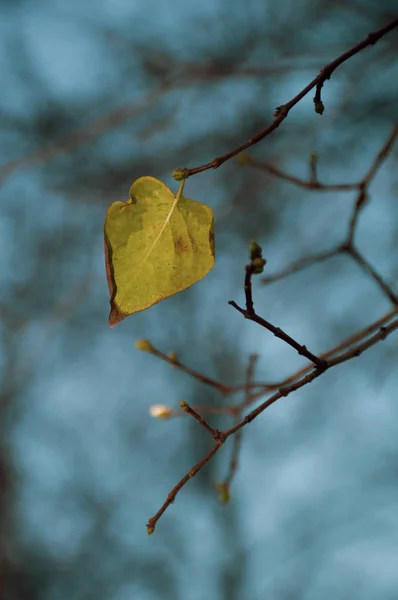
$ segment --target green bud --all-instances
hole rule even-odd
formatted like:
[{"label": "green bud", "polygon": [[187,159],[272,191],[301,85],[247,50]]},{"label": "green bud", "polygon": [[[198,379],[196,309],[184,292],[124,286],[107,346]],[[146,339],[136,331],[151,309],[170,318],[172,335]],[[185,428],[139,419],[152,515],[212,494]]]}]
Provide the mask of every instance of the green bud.
[{"label": "green bud", "polygon": [[262,258],[262,247],[259,245],[254,241],[252,241],[249,247],[249,252],[250,260],[252,261],[256,259],[257,258]]},{"label": "green bud", "polygon": [[188,176],[188,169],[184,168],[178,168],[174,170],[172,174],[173,179],[177,181],[181,181],[185,180]]},{"label": "green bud", "polygon": [[135,347],[139,350],[146,352],[151,352],[155,349],[154,348],[148,339],[142,339],[135,342]]},{"label": "green bud", "polygon": [[224,483],[216,483],[216,485],[215,486],[218,492],[219,497],[219,501],[224,504],[228,503],[230,499],[230,495],[229,486],[227,483],[223,482]]},{"label": "green bud", "polygon": [[250,164],[252,161],[251,157],[246,153],[239,153],[237,157],[238,162],[243,165]]},{"label": "green bud", "polygon": [[177,356],[175,352],[170,352],[168,356],[170,363],[175,364],[177,363]]},{"label": "green bud", "polygon": [[258,257],[258,258],[253,259],[251,263],[254,275],[255,274],[259,274],[263,272],[266,261],[262,258]]},{"label": "green bud", "polygon": [[323,102],[320,100],[316,100],[314,101],[315,107],[315,112],[318,114],[322,115],[325,109]]}]

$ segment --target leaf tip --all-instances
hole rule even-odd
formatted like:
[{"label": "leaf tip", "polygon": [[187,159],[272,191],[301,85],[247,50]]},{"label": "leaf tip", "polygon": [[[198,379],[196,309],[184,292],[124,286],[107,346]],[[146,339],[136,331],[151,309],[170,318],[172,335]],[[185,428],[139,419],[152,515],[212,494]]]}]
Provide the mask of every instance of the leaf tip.
[{"label": "leaf tip", "polygon": [[115,305],[111,303],[111,309],[108,320],[108,324],[111,329],[115,326],[125,318],[129,315],[119,310]]}]

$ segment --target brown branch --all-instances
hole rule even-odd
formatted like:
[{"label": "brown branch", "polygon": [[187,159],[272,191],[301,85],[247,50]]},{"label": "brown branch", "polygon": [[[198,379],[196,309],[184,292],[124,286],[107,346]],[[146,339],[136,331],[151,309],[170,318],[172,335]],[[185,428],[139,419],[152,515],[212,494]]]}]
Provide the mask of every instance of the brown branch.
[{"label": "brown branch", "polygon": [[187,403],[185,401],[181,401],[180,404],[181,408],[188,414],[192,416],[196,421],[210,433],[215,441],[217,441],[219,436],[219,430],[212,428],[202,416]]},{"label": "brown branch", "polygon": [[352,246],[354,239],[356,228],[361,210],[363,209],[369,198],[367,189],[390,152],[398,136],[398,123],[396,123],[385,143],[375,158],[368,171],[357,185],[358,190],[358,194],[350,220],[349,225],[349,229],[346,243],[347,247]]},{"label": "brown branch", "polygon": [[[229,386],[215,380],[197,371],[190,368],[179,361],[175,353],[168,355],[159,350],[146,340],[142,340],[136,343],[136,347],[139,349],[147,352],[166,362],[171,366],[176,368],[197,380],[207,385],[216,389],[225,396],[238,391],[235,386]],[[141,346],[141,341],[146,343],[144,347]]]},{"label": "brown branch", "polygon": [[[315,368],[312,372],[306,375],[299,380],[289,385],[280,388],[279,391],[257,407],[252,411],[238,424],[223,432],[225,439],[239,430],[245,425],[252,421],[267,408],[281,398],[287,396],[294,391],[313,381],[325,372]],[[358,357],[364,352],[379,342],[384,340],[389,335],[398,328],[398,318],[389,325],[381,327],[378,332],[368,339],[349,350],[328,361],[327,370],[354,358]]]},{"label": "brown branch", "polygon": [[327,370],[358,356],[385,338],[398,328],[398,318],[390,324],[382,327],[373,336],[343,353],[328,361],[327,368],[322,370],[316,367],[309,373],[297,381],[289,385],[282,387],[272,396],[257,407],[231,428],[220,433],[217,442],[200,461],[198,461],[178,483],[168,495],[164,503],[160,509],[153,517],[148,520],[147,529],[149,534],[153,533],[157,522],[162,515],[171,503],[173,503],[178,493],[190,478],[194,477],[199,470],[214,456],[229,437],[242,429],[243,427],[251,422],[270,406],[280,399],[303,387],[320,376]]},{"label": "brown branch", "polygon": [[374,178],[380,168],[387,157],[393,146],[398,136],[398,123],[396,123],[393,128],[388,138],[383,146],[377,155],[373,163],[369,169],[367,173],[362,180],[362,185],[367,186]]},{"label": "brown branch", "polygon": [[154,532],[156,523],[170,504],[174,503],[176,496],[181,489],[191,478],[195,476],[198,471],[214,456],[221,446],[216,443],[202,459],[195,464],[173,489],[168,495],[166,500],[160,509],[153,517],[148,520],[147,529],[148,534],[150,535]]},{"label": "brown branch", "polygon": [[[216,485],[220,492],[221,499],[226,503],[230,497],[230,488],[238,467],[238,460],[242,437],[242,430],[239,430],[233,439],[233,446],[227,475],[223,483]],[[246,392],[244,401],[238,408],[234,407],[235,409],[234,413],[236,424],[242,419],[242,410],[251,403],[252,390],[251,385],[254,374],[255,366],[258,356],[257,354],[250,354],[249,361],[246,373]]]},{"label": "brown branch", "polygon": [[273,333],[273,335],[282,340],[296,350],[299,354],[304,356],[314,363],[318,368],[322,369],[326,368],[327,363],[309,351],[306,346],[300,344],[280,328],[273,325],[255,313],[252,296],[251,280],[252,276],[256,271],[256,267],[253,260],[250,264],[245,267],[246,272],[245,277],[245,284],[244,286],[246,298],[246,309],[241,308],[233,301],[229,301],[229,304],[237,310],[247,319],[252,320]]},{"label": "brown branch", "polygon": [[335,69],[352,57],[367,47],[374,44],[385,35],[398,26],[398,18],[392,21],[384,27],[377,31],[369,34],[365,39],[324,67],[316,77],[300,92],[286,104],[277,107],[274,117],[274,121],[267,127],[244,143],[224,155],[214,158],[209,162],[194,168],[188,169],[189,168],[177,169],[183,178],[187,178],[191,176],[210,169],[216,169],[230,159],[245,151],[250,147],[255,145],[276,130],[285,119],[292,108],[306,96],[312,89],[316,87],[316,95],[314,99],[316,111],[321,113],[321,102],[320,91],[325,81],[330,78]]},{"label": "brown branch", "polygon": [[263,170],[281,179],[308,190],[320,191],[324,192],[345,191],[354,190],[358,188],[358,183],[327,184],[321,184],[318,180],[311,178],[309,181],[289,174],[277,168],[271,164],[251,158],[250,156],[242,155],[245,157],[238,160],[242,164],[250,166],[257,169]]},{"label": "brown branch", "polygon": [[[398,307],[386,313],[383,317],[348,337],[338,344],[320,355],[320,358],[327,360],[342,351],[357,343],[381,327],[382,327],[395,316],[398,314]],[[267,384],[266,388],[269,390],[277,389],[291,383],[311,371],[312,365],[307,365],[288,377],[281,381],[273,384]],[[252,395],[252,399],[256,400],[263,396],[263,392],[258,392]]]},{"label": "brown branch", "polygon": [[348,253],[367,274],[377,283],[380,288],[387,296],[393,304],[398,305],[398,297],[391,289],[388,285],[372,266],[368,262],[358,251],[356,248],[352,247],[348,251]]},{"label": "brown branch", "polygon": [[[342,253],[348,253],[359,264],[366,273],[370,275],[392,302],[396,305],[398,297],[375,270],[365,259],[354,246],[353,242],[360,213],[368,200],[368,187],[390,152],[398,136],[398,123],[396,123],[383,146],[376,156],[370,167],[364,176],[359,182],[352,184],[342,184],[338,189],[343,190],[342,185],[347,185],[346,190],[357,189],[358,193],[349,222],[347,238],[343,243],[328,251],[302,258],[276,274],[262,278],[262,282],[268,284],[281,279],[291,274],[299,271],[307,267]],[[249,157],[244,156],[240,162],[257,167],[265,166],[268,171],[273,174],[307,189],[318,189],[322,191],[329,191],[329,186],[316,187],[319,183],[295,178],[265,163],[254,161]]]},{"label": "brown branch", "polygon": [[283,270],[275,274],[264,277],[261,280],[263,283],[268,284],[279,280],[284,278],[305,268],[314,264],[321,262],[330,258],[337,255],[343,251],[338,247],[331,250],[325,252],[321,252],[310,256],[304,257],[293,263]]}]

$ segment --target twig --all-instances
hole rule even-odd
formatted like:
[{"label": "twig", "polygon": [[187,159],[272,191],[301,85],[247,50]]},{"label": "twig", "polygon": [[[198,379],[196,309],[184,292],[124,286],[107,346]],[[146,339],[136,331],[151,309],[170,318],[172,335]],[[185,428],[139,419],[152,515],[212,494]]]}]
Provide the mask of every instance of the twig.
[{"label": "twig", "polygon": [[315,152],[311,152],[310,157],[309,163],[310,177],[310,183],[315,184],[319,183],[318,182],[318,175],[317,171],[318,161],[318,156]]},{"label": "twig", "polygon": [[203,427],[210,433],[215,441],[217,441],[220,433],[219,430],[212,428],[202,416],[187,403],[181,400],[180,405],[183,410],[190,415]]},{"label": "twig", "polygon": [[277,281],[284,278],[305,268],[314,264],[321,262],[330,258],[337,255],[343,251],[338,247],[331,250],[325,252],[321,252],[310,256],[304,257],[293,263],[283,270],[273,275],[269,275],[261,279],[261,282],[267,284]]},{"label": "twig", "polygon": [[381,149],[372,165],[367,173],[362,180],[362,184],[367,186],[374,178],[383,163],[387,157],[390,151],[398,136],[398,123],[396,123],[391,132],[390,135]]},{"label": "twig", "polygon": [[398,123],[396,123],[393,128],[389,136],[365,175],[357,185],[358,190],[358,194],[350,220],[349,225],[349,229],[346,243],[347,247],[351,247],[353,243],[357,224],[360,212],[364,207],[369,198],[367,190],[370,184],[376,175],[383,163],[386,159],[398,136]]},{"label": "twig", "polygon": [[[223,483],[216,485],[220,492],[221,497],[224,502],[228,502],[230,495],[230,488],[238,467],[238,460],[242,437],[242,430],[239,430],[233,439],[233,446],[227,475]],[[254,374],[255,365],[258,358],[258,354],[250,354],[249,361],[246,373],[246,392],[244,401],[234,413],[236,424],[242,419],[242,410],[251,403],[252,390],[251,385]]]},{"label": "twig", "polygon": [[[153,355],[192,377],[205,384],[216,389],[225,396],[240,390],[233,386],[229,386],[215,380],[197,371],[190,368],[179,361],[175,353],[168,355],[162,352],[155,347],[147,340],[141,340],[136,343],[136,347],[141,350],[148,352]],[[144,341],[144,347],[141,346]]]},{"label": "twig", "polygon": [[[329,359],[338,353],[348,348],[354,344],[359,342],[366,337],[389,322],[392,318],[398,314],[398,307],[397,307],[387,313],[376,321],[348,337],[338,344],[320,355],[320,358],[325,359]],[[283,380],[274,384],[267,384],[267,390],[277,389],[291,383],[311,371],[311,365],[307,365]],[[256,400],[262,397],[263,393],[258,392],[252,395],[252,399]]]},{"label": "twig", "polygon": [[361,267],[364,271],[370,275],[380,288],[388,297],[393,304],[398,305],[398,296],[395,294],[384,280],[358,251],[356,248],[352,247],[348,250],[348,253]]},{"label": "twig", "polygon": [[[318,377],[325,371],[321,371],[315,368],[312,372],[295,382],[287,386],[281,387],[277,393],[253,410],[238,424],[223,432],[226,439],[231,435],[235,433],[245,425],[252,421],[267,408],[282,397],[286,397],[292,392],[311,382]],[[379,342],[384,340],[394,331],[398,328],[398,318],[389,325],[382,327],[373,336],[349,350],[328,361],[327,370],[333,367],[343,363],[353,358],[358,357],[364,352]]]},{"label": "twig", "polygon": [[178,169],[178,170],[183,179],[210,169],[216,169],[230,159],[258,143],[278,128],[280,124],[284,121],[291,109],[314,88],[316,87],[316,94],[314,99],[316,112],[321,112],[321,103],[323,113],[323,105],[321,99],[321,89],[325,81],[330,78],[334,70],[350,58],[369,46],[374,44],[382,37],[398,26],[398,18],[392,21],[384,27],[377,31],[369,34],[365,39],[324,67],[320,72],[306,87],[287,103],[278,107],[275,113],[273,122],[267,127],[244,143],[224,155],[214,158],[209,162],[194,168],[188,169],[189,168]]},{"label": "twig", "polygon": [[148,520],[147,529],[148,534],[150,535],[154,532],[156,523],[170,504],[174,503],[176,496],[181,489],[191,478],[195,476],[198,471],[214,456],[221,446],[216,443],[200,461],[198,461],[173,489],[168,495],[166,500],[160,509],[153,517]]},{"label": "twig", "polygon": [[254,159],[245,155],[245,159],[238,162],[260,170],[263,170],[281,179],[308,190],[325,192],[346,191],[354,190],[358,188],[358,183],[327,184],[323,184],[318,181],[311,178],[310,180],[305,180],[287,173],[269,163]]},{"label": "twig", "polygon": [[299,354],[304,356],[316,365],[320,369],[325,369],[327,365],[326,361],[321,359],[309,351],[306,346],[300,344],[280,328],[273,325],[255,313],[252,296],[251,279],[255,269],[253,262],[245,267],[246,271],[245,280],[246,309],[240,308],[233,300],[228,303],[241,313],[244,317],[257,323],[268,330],[272,332],[275,336],[279,338],[295,349]]},{"label": "twig", "polygon": [[360,212],[367,202],[368,196],[366,186],[361,184],[354,206],[350,219],[349,223],[348,234],[346,242],[343,244],[343,248],[348,249],[348,250],[352,247],[359,217]]}]

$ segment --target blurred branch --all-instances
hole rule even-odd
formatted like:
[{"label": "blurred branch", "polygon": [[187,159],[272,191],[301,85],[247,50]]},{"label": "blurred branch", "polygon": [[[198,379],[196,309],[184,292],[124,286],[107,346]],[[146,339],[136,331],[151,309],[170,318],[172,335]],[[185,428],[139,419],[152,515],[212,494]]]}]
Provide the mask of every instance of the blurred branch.
[{"label": "blurred branch", "polygon": [[[37,164],[44,164],[52,160],[59,155],[74,152],[76,149],[122,124],[127,120],[137,116],[144,110],[156,104],[161,96],[171,91],[193,83],[206,81],[210,82],[216,79],[221,80],[231,76],[238,77],[264,77],[299,68],[310,68],[305,66],[283,65],[266,68],[244,67],[235,71],[230,67],[219,68],[220,66],[209,64],[184,63],[175,65],[175,73],[171,75],[170,62],[171,58],[169,56],[167,70],[153,90],[137,103],[125,105],[112,110],[75,131],[31,152],[24,156],[8,162],[0,167],[0,183],[4,183],[7,178],[17,169]],[[140,140],[147,132],[137,134]],[[159,124],[157,122],[155,131],[159,131]],[[167,119],[160,126],[167,125]],[[148,128],[149,136],[153,128]]]},{"label": "blurred branch", "polygon": [[[152,345],[152,343],[147,340],[140,340],[135,343],[137,349],[147,352],[160,359],[168,363],[172,367],[177,369],[190,376],[198,381],[216,389],[224,396],[228,396],[246,390],[248,385],[247,383],[235,385],[229,385],[215,380],[197,371],[192,369],[181,362],[177,357],[176,353],[172,352],[167,355]],[[265,384],[261,383],[251,383],[249,384],[251,389],[263,388]]]},{"label": "blurred branch", "polygon": [[351,246],[347,251],[357,263],[377,284],[380,288],[387,296],[393,304],[398,305],[398,297],[391,289],[388,285],[379,274],[368,262],[363,256],[355,247]]},{"label": "blurred branch", "polygon": [[[7,369],[7,382],[0,397],[0,411],[5,408],[16,392],[29,382],[34,375],[38,365],[45,355],[48,346],[63,323],[71,317],[82,302],[92,293],[96,278],[92,275],[83,277],[72,285],[68,295],[62,298],[50,309],[41,323],[40,337],[36,336],[35,352],[29,356],[29,360],[23,358],[19,361],[9,350],[7,354],[7,359],[10,365]],[[29,333],[28,326],[32,324],[32,320],[27,318],[15,324],[12,311],[0,306],[0,315],[6,323],[10,323],[10,331],[20,334]]]},{"label": "blurred branch", "polygon": [[321,90],[325,81],[329,79],[335,70],[342,64],[350,58],[369,46],[374,44],[385,35],[398,26],[398,18],[392,21],[381,29],[375,32],[369,33],[365,39],[353,47],[325,66],[320,72],[306,87],[287,103],[277,107],[274,116],[274,121],[262,131],[231,151],[221,156],[214,158],[209,162],[198,167],[178,169],[183,175],[185,179],[191,176],[205,171],[211,169],[215,169],[219,167],[227,161],[260,142],[278,128],[288,115],[291,109],[299,102],[315,87],[316,91],[314,99],[315,109],[317,113],[322,114],[324,110],[324,106],[321,99]]},{"label": "blurred branch", "polygon": [[262,278],[262,282],[267,284],[276,281],[280,280],[294,273],[296,273],[309,266],[322,262],[327,259],[337,255],[341,253],[341,249],[339,247],[331,250],[314,254],[310,256],[304,257],[294,262],[284,269],[273,275],[269,275]]},{"label": "blurred branch", "polygon": [[[228,502],[230,497],[230,487],[238,467],[238,460],[242,437],[242,429],[240,429],[233,438],[233,447],[227,475],[224,481],[216,486],[219,491],[220,499],[224,502]],[[258,354],[251,354],[249,358],[246,374],[246,389],[245,398],[241,405],[235,408],[234,413],[236,424],[240,422],[244,408],[251,403],[252,393],[251,383],[253,379],[255,366],[258,358]]]},{"label": "blurred branch", "polygon": [[142,111],[155,104],[159,100],[159,96],[167,91],[169,87],[165,85],[152,91],[142,100],[135,104],[127,104],[112,111],[100,117],[77,131],[62,137],[54,142],[38,149],[23,157],[11,161],[0,167],[0,183],[2,183],[17,169],[21,167],[27,167],[36,164],[42,164],[54,158],[58,155],[72,152],[80,146],[89,142],[97,137],[122,123],[128,119],[137,115]]},{"label": "blurred branch", "polygon": [[200,425],[210,433],[215,441],[218,442],[219,436],[220,433],[218,429],[212,428],[202,416],[185,402],[186,401],[181,401],[180,404],[182,410],[193,417],[199,425]]},{"label": "blurred branch", "polygon": [[358,190],[358,194],[350,221],[347,241],[347,245],[351,245],[354,238],[356,225],[358,220],[360,211],[363,209],[368,200],[368,196],[367,189],[390,152],[398,136],[398,121],[393,128],[389,136],[365,175],[357,185]]},{"label": "blurred branch", "polygon": [[309,180],[305,180],[294,176],[287,173],[269,163],[254,159],[244,153],[237,157],[240,164],[249,166],[262,171],[268,172],[268,173],[302,188],[310,190],[315,190],[324,192],[343,191],[348,191],[355,190],[359,187],[357,183],[327,184],[323,184],[313,177]]}]

